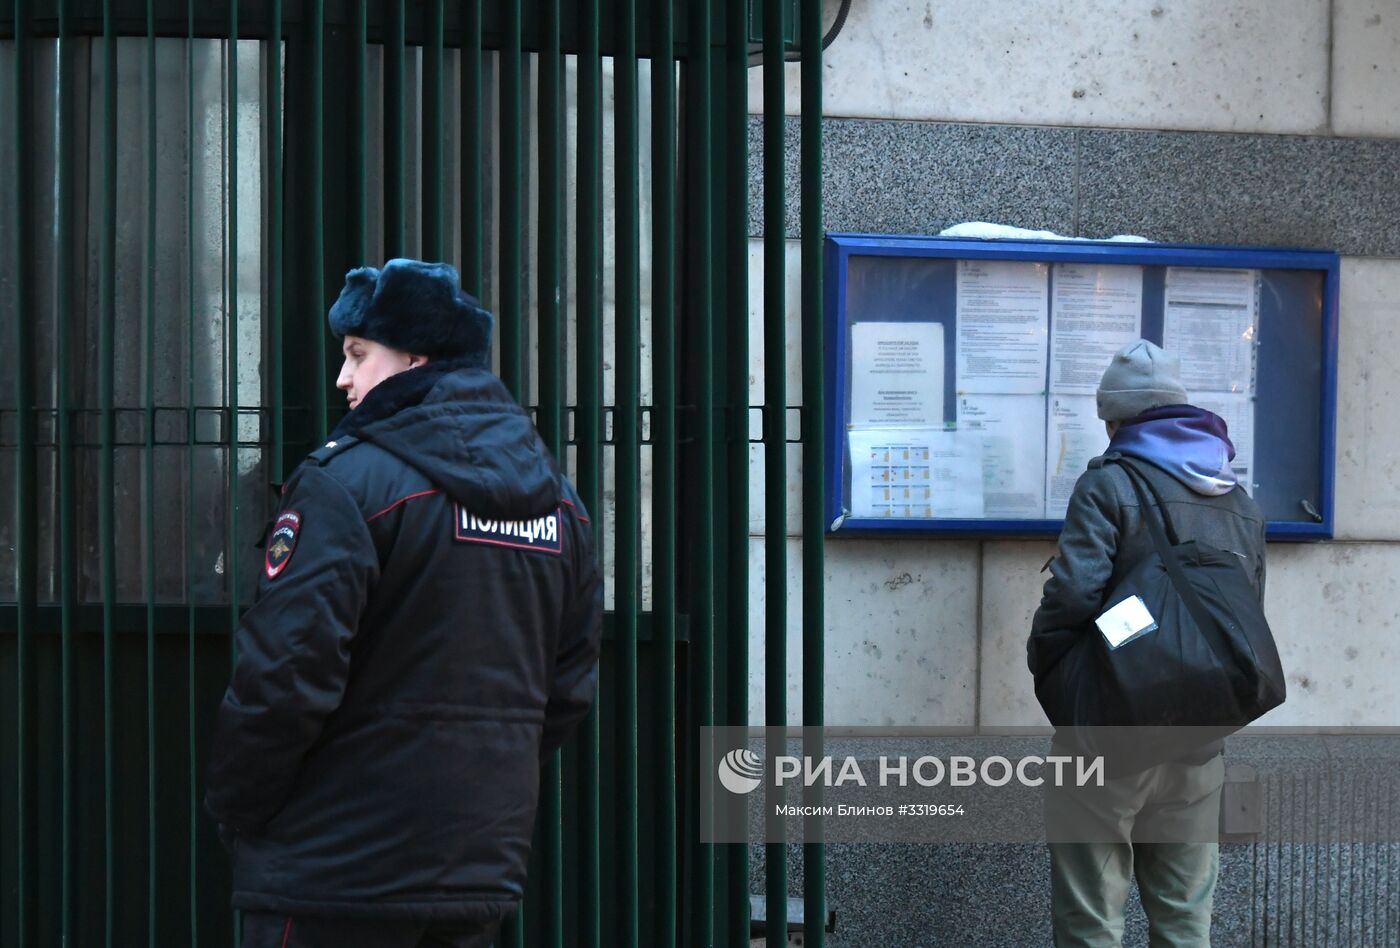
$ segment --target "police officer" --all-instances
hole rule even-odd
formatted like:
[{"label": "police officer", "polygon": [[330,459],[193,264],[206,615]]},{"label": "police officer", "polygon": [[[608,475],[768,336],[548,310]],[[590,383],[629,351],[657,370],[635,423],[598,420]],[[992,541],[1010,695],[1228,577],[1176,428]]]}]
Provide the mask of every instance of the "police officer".
[{"label": "police officer", "polygon": [[587,512],[529,421],[488,365],[492,317],[461,289],[451,266],[396,258],[382,267],[352,270],[328,318],[346,356],[338,382],[352,409],[324,447],[312,453],[290,478],[267,538],[257,596],[236,632],[239,659],[219,712],[205,799],[234,855],[234,906],[244,912],[244,947],[484,946],[522,897],[542,764],[586,714],[595,694],[603,592]]}]

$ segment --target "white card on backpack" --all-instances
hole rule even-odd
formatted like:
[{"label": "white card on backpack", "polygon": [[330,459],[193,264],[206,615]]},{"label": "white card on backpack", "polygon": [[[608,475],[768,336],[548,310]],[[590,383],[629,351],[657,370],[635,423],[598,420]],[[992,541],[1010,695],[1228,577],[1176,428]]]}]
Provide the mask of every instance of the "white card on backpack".
[{"label": "white card on backpack", "polygon": [[1115,649],[1157,628],[1157,624],[1140,596],[1135,595],[1118,603],[1096,619],[1096,623],[1110,648]]}]

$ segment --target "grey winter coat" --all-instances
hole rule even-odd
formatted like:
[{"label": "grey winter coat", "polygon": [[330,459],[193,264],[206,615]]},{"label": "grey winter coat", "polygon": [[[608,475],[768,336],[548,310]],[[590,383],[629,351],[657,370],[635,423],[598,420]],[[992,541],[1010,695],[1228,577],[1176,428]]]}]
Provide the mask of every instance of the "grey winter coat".
[{"label": "grey winter coat", "polygon": [[[1100,614],[1107,594],[1152,548],[1152,541],[1127,472],[1119,465],[1104,462],[1121,455],[1114,451],[1093,460],[1074,488],[1059,541],[1057,557],[1050,563],[1051,578],[1045,583],[1042,600],[1033,620],[1032,634],[1078,627]],[[1197,540],[1241,556],[1262,602],[1265,584],[1265,517],[1255,501],[1240,487],[1222,496],[1207,496],[1195,492],[1165,470],[1141,459],[1133,458],[1134,465],[1147,476],[1165,504],[1181,541]]]}]

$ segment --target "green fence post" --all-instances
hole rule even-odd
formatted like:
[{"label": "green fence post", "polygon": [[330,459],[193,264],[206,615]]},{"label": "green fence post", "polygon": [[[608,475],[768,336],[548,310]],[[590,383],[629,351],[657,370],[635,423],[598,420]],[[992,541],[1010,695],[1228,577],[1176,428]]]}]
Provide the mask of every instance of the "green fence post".
[{"label": "green fence post", "polygon": [[444,162],[443,93],[443,43],[444,13],[442,0],[429,0],[426,6],[427,38],[423,50],[422,87],[422,198],[421,217],[423,224],[422,258],[431,261],[443,260],[445,255],[443,197]]},{"label": "green fence post", "polygon": [[98,490],[99,543],[101,548],[103,764],[104,892],[104,943],[111,948],[115,908],[114,782],[112,635],[116,592],[114,503],[115,499],[114,336],[116,329],[116,303],[115,280],[116,261],[117,131],[117,52],[111,0],[103,3],[102,154],[102,215],[99,264],[100,312],[98,339],[98,394],[100,410],[100,444]]},{"label": "green fence post", "polygon": [[[326,264],[324,225],[324,135],[325,65],[324,43],[325,33],[325,0],[310,0],[308,7],[311,42],[311,88],[308,137],[309,141],[310,188],[308,197],[310,246],[307,278],[308,318],[303,324],[310,330],[312,361],[317,376],[312,381],[313,403],[312,425],[317,443],[325,442],[329,432],[327,369],[327,329],[323,320],[326,304],[325,276]],[[363,149],[356,162],[352,157],[352,177],[365,174]],[[355,200],[363,208],[365,193],[363,186]],[[362,130],[356,141],[363,147],[364,139]],[[362,209],[358,220],[365,221],[365,215]]]},{"label": "green fence post", "polygon": [[[748,209],[747,204],[748,154],[747,146],[748,0],[728,0],[725,15],[723,97],[724,137],[725,225],[719,244],[723,249],[725,297],[720,309],[726,315],[723,375],[726,405],[724,439],[727,489],[723,546],[726,565],[725,614],[726,699],[722,722],[729,727],[747,727],[749,720],[748,695],[749,471]],[[726,845],[728,943],[745,945],[750,936],[749,849],[745,842]]]},{"label": "green fence post", "polygon": [[461,277],[465,289],[480,299],[483,294],[483,230],[484,208],[482,173],[482,151],[486,147],[483,132],[481,87],[482,83],[482,12],[480,0],[467,0],[461,6],[462,30],[460,93],[460,131],[462,158],[461,181]]},{"label": "green fence post", "polygon": [[499,63],[500,82],[499,253],[498,259],[499,289],[497,320],[500,342],[500,377],[518,401],[525,403],[528,399],[524,370],[524,317],[522,294],[524,260],[522,250],[522,211],[525,203],[523,192],[528,185],[524,175],[522,140],[522,15],[519,3],[509,3],[502,11],[505,21]]},{"label": "green fence post", "polygon": [[[197,709],[196,674],[197,670],[196,617],[193,587],[194,561],[187,548],[184,577],[184,596],[187,607],[187,695],[186,718],[188,729],[189,882],[188,903],[191,947],[198,947],[198,905],[199,879],[198,842],[200,819],[197,733],[194,725]],[[186,306],[188,350],[186,368],[186,498],[185,538],[193,537],[196,454],[195,334],[196,326],[194,280],[186,280]],[[193,0],[187,0],[187,33],[185,47],[186,84],[186,166],[188,170],[185,230],[185,251],[190,262],[194,261],[194,211],[192,171],[195,159],[193,138],[194,130],[193,84],[195,25]]]},{"label": "green fence post", "polygon": [[[157,747],[155,574],[156,570],[155,505],[155,420],[156,406],[155,383],[155,305],[157,262],[157,220],[158,192],[157,159],[157,68],[154,0],[148,0],[146,12],[146,122],[147,194],[145,278],[147,286],[144,309],[145,388],[144,447],[145,476],[143,486],[144,535],[144,595],[146,607],[147,793],[147,825],[148,875],[147,882],[148,948],[157,948],[156,938],[158,911]],[[280,78],[280,70],[272,70],[274,74]]]},{"label": "green fence post", "polygon": [[[524,66],[522,50],[522,13],[519,2],[505,4],[501,12],[505,21],[499,56],[499,135],[500,147],[499,184],[498,303],[496,324],[498,328],[500,377],[518,403],[527,404],[529,395],[525,372],[523,286],[525,265],[522,234],[522,214],[526,203],[523,191],[529,186],[524,167],[522,73]],[[507,945],[523,946],[526,906],[522,903],[521,911],[507,920],[501,938]]]},{"label": "green fence post", "polygon": [[352,77],[350,103],[350,133],[349,176],[350,180],[349,225],[351,263],[356,266],[372,265],[378,262],[369,260],[368,177],[368,124],[367,120],[368,98],[368,25],[367,0],[354,0],[351,5]]},{"label": "green fence post", "polygon": [[639,428],[640,322],[638,179],[638,68],[635,30],[636,0],[619,0],[616,5],[614,75],[616,249],[615,254],[615,406],[614,410],[616,526],[615,577],[615,623],[617,652],[616,795],[618,888],[620,927],[616,934],[619,945],[636,946],[639,942],[638,812],[637,661],[637,615],[641,605],[640,570],[640,432]]},{"label": "green fence post", "polygon": [[[764,324],[765,564],[765,687],[766,759],[771,761],[784,745],[787,720],[787,598],[786,514],[787,466],[785,171],[785,58],[784,3],[770,0],[763,5],[763,54]],[[766,873],[766,922],[769,933],[787,931],[787,864],[785,826],[773,810],[780,797],[769,782],[765,791]]]},{"label": "green fence post", "polygon": [[75,481],[69,375],[69,331],[72,321],[73,247],[73,135],[75,114],[72,72],[73,46],[66,0],[58,0],[58,102],[56,236],[55,294],[56,298],[56,392],[59,510],[59,578],[61,611],[60,680],[62,779],[61,784],[61,898],[59,928],[63,944],[72,943],[74,900],[74,844],[73,795],[75,775],[75,749],[73,699],[75,583],[77,572],[74,499]]},{"label": "green fence post", "polygon": [[387,12],[383,56],[383,108],[384,150],[383,163],[384,255],[386,259],[407,254],[405,231],[406,208],[405,177],[405,110],[407,106],[405,91],[405,2],[392,2],[384,5]]},{"label": "green fence post", "polygon": [[238,467],[240,418],[238,385],[240,368],[238,337],[238,186],[239,178],[237,141],[238,129],[238,0],[230,0],[227,43],[226,108],[227,114],[225,198],[228,218],[225,245],[227,268],[224,274],[226,289],[225,329],[226,405],[228,428],[226,432],[226,519],[225,574],[227,578],[229,647],[231,661],[236,659],[235,634],[239,619]]},{"label": "green fence post", "polygon": [[[577,486],[585,506],[592,517],[597,554],[601,563],[605,536],[603,511],[602,300],[602,91],[599,0],[581,0],[578,6],[577,181],[576,271],[577,275],[577,407],[576,412]],[[578,741],[578,798],[580,897],[579,944],[592,948],[603,946],[601,924],[602,901],[600,857],[599,714],[596,703],[582,725]]]},{"label": "green fence post", "polygon": [[28,908],[35,888],[34,839],[30,829],[36,804],[36,769],[30,766],[35,749],[34,625],[37,588],[37,529],[35,507],[37,456],[35,429],[35,340],[34,321],[25,316],[33,312],[32,276],[36,252],[30,240],[32,158],[27,110],[29,106],[31,57],[29,11],[25,0],[14,0],[14,98],[11,111],[16,167],[12,183],[14,207],[13,223],[18,257],[13,275],[14,320],[16,433],[16,472],[14,506],[17,606],[15,699],[16,703],[16,932],[20,948],[31,945],[37,920]]},{"label": "green fence post", "polygon": [[656,850],[656,944],[662,948],[676,945],[677,919],[677,804],[675,684],[676,666],[676,435],[675,254],[676,88],[671,2],[654,5],[651,68],[652,98],[652,298],[653,384],[652,431],[653,487],[653,660],[651,669],[658,719],[655,761],[658,795],[654,834]]},{"label": "green fence post", "polygon": [[[689,116],[687,154],[695,156],[700,168],[691,172],[687,209],[691,222],[691,250],[695,279],[688,293],[697,330],[693,366],[699,381],[695,401],[695,495],[692,502],[697,514],[694,547],[697,551],[691,596],[694,734],[714,723],[714,527],[712,510],[714,497],[713,300],[711,253],[713,234],[711,177],[708,166],[713,144],[711,121],[711,0],[696,0],[691,4],[688,34],[687,105]],[[690,825],[695,841],[691,870],[694,943],[705,948],[714,944],[715,847],[699,841],[700,816],[698,810]],[[698,744],[689,753],[691,760],[699,760]]]},{"label": "green fence post", "polygon": [[269,469],[279,482],[283,475],[285,430],[283,412],[283,350],[285,343],[283,331],[283,230],[284,218],[282,113],[283,109],[282,67],[282,0],[271,0],[269,10],[269,33],[266,58],[266,93],[262,126],[267,145],[267,254],[263,264],[267,267],[268,318],[267,335],[270,340],[267,369],[263,373],[270,403],[270,438]]},{"label": "green fence post", "polygon": [[[560,0],[544,0],[542,49],[539,56],[538,129],[538,164],[539,168],[537,302],[539,334],[537,426],[552,455],[562,463],[568,438],[562,424],[564,393],[561,357],[563,348],[562,315],[563,303],[562,256],[564,188],[562,119],[563,85]],[[558,752],[551,755],[543,770],[539,825],[542,832],[544,873],[541,942],[550,948],[564,948],[564,877],[562,791],[562,755]]]},{"label": "green fence post", "polygon": [[[238,0],[230,0],[226,57],[227,65],[225,103],[227,129],[225,199],[228,217],[225,246],[227,269],[225,273],[225,356],[227,391],[226,471],[225,498],[226,535],[224,555],[228,608],[228,650],[231,667],[237,660],[236,632],[239,622],[240,573],[239,518],[239,458],[240,424],[238,387],[240,370],[238,328],[238,254],[238,190],[239,176],[237,143],[239,98],[238,79]],[[233,916],[233,936],[235,943],[241,940],[241,916],[236,911]]]},{"label": "green fence post", "polygon": [[[801,121],[800,172],[801,208],[801,275],[803,403],[803,728],[824,727],[824,534],[823,353],[822,240],[821,187],[822,165],[822,48],[821,0],[803,0],[800,21],[801,69]],[[809,947],[820,948],[824,945],[825,897],[824,844],[820,842],[822,823],[820,816],[811,819],[805,832],[810,842],[804,845],[804,916]],[[814,748],[804,742],[803,754],[821,756],[821,740]]]}]

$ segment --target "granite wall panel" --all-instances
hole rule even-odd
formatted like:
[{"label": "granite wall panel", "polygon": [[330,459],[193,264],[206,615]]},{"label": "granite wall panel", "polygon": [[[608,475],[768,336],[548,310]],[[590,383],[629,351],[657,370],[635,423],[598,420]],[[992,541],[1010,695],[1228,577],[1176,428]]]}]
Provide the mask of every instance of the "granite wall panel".
[{"label": "granite wall panel", "polygon": [[[826,231],[933,235],[952,223],[982,220],[1097,239],[1131,232],[1157,241],[1329,248],[1353,256],[1400,257],[1400,140],[1158,131],[1123,131],[827,118],[824,122],[823,224]],[[799,237],[798,122],[789,118],[786,137],[787,237]],[[750,234],[762,234],[762,119],[750,121]]]}]

